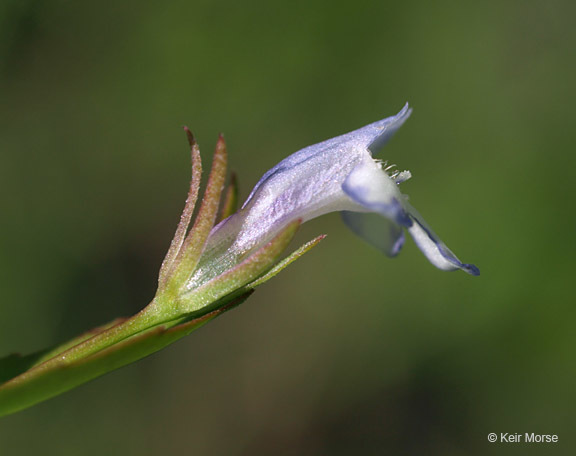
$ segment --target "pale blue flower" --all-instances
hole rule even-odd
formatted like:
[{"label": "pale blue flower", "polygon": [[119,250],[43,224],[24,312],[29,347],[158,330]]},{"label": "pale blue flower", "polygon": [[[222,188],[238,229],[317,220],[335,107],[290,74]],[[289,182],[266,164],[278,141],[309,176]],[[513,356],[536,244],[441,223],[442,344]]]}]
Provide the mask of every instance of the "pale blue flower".
[{"label": "pale blue flower", "polygon": [[329,212],[342,211],[344,221],[355,232],[390,256],[397,256],[404,243],[404,228],[408,231],[420,249],[432,264],[442,270],[461,269],[472,275],[479,275],[478,267],[462,263],[439,238],[399,190],[399,185],[412,176],[409,171],[395,172],[373,157],[412,114],[407,104],[398,114],[329,140],[305,148],[284,159],[261,178],[240,210],[216,226],[210,235],[203,259],[189,283],[189,287],[193,288],[229,268],[269,240],[289,223],[297,219],[306,221]]}]

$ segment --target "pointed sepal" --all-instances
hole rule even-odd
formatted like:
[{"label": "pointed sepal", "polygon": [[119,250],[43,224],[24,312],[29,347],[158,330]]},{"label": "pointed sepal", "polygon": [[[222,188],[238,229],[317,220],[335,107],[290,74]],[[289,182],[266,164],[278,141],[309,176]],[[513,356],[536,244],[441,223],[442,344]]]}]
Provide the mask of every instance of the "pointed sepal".
[{"label": "pointed sepal", "polygon": [[200,153],[198,145],[193,135],[188,127],[184,127],[190,147],[191,153],[192,173],[189,191],[181,217],[173,239],[161,267],[159,277],[159,290],[164,289],[167,279],[173,270],[175,261],[180,252],[188,230],[197,200],[200,186],[202,171],[202,166]]},{"label": "pointed sepal", "polygon": [[229,294],[239,290],[245,285],[253,281],[266,272],[271,269],[294,236],[301,224],[301,220],[299,219],[290,223],[276,235],[273,239],[250,255],[238,264],[220,275],[182,296],[180,308],[187,312],[193,313]]},{"label": "pointed sepal", "polygon": [[298,259],[317,245],[327,236],[325,235],[321,235],[303,245],[275,265],[266,273],[254,281],[244,286],[244,290],[253,289],[269,280],[276,275],[293,262]]},{"label": "pointed sepal", "polygon": [[238,210],[238,196],[239,192],[236,173],[231,173],[230,180],[228,185],[224,193],[224,196],[217,222],[218,223],[223,220],[230,216]]},{"label": "pointed sepal", "polygon": [[177,294],[194,270],[201,256],[211,230],[215,223],[226,175],[227,157],[225,139],[220,134],[215,150],[210,174],[202,202],[193,225],[185,239],[181,248],[175,260],[175,265],[166,287],[169,292]]}]

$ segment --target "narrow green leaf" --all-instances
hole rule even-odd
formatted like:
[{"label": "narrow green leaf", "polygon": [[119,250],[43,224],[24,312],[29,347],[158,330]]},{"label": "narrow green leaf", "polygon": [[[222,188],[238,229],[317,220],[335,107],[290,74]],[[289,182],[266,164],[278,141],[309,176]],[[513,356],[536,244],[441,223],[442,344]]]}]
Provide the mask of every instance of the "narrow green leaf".
[{"label": "narrow green leaf", "polygon": [[72,339],[49,350],[45,352],[43,356],[40,357],[34,365],[35,366],[44,362],[68,350],[97,335],[101,334],[111,328],[119,325],[127,321],[129,318],[117,318],[108,323],[92,329]]},{"label": "narrow green leaf", "polygon": [[1,384],[23,373],[38,363],[38,362],[48,350],[45,350],[26,355],[23,355],[16,353],[11,354],[0,359],[0,384]]},{"label": "narrow green leaf", "polygon": [[125,320],[121,318],[117,318],[111,322],[86,332],[60,345],[27,355],[13,354],[7,356],[0,359],[0,384],[1,384],[44,362],[94,336],[101,333]]}]

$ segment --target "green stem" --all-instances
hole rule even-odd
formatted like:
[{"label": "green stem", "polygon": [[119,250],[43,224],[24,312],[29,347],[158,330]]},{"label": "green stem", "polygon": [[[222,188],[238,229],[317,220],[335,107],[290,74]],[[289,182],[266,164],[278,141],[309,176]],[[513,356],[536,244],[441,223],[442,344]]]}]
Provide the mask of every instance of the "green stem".
[{"label": "green stem", "polygon": [[55,396],[118,368],[150,355],[190,333],[217,316],[244,301],[251,293],[251,291],[225,301],[217,309],[198,318],[182,317],[174,320],[161,322],[161,315],[152,305],[133,317],[86,340],[34,367],[0,386],[0,416],[13,413]]},{"label": "green stem", "polygon": [[[60,363],[72,363],[80,359],[84,358],[100,351],[137,334],[159,325],[165,322],[157,313],[151,312],[153,301],[150,305],[129,319],[121,322],[72,347],[53,359]],[[51,362],[48,359],[44,364]]]}]

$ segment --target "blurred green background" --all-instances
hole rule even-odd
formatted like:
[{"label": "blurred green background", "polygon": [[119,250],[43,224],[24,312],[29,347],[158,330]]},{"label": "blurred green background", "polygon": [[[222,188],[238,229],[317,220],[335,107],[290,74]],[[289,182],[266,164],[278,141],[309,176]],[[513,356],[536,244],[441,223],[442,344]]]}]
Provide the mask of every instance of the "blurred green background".
[{"label": "blurred green background", "polygon": [[[461,259],[481,267],[481,278],[433,269],[410,240],[399,257],[391,261],[351,234],[334,213],[308,223],[297,237],[301,243],[322,232],[330,235],[320,246],[256,292],[247,303],[166,350],[62,396],[0,421],[0,455],[192,454],[196,455],[575,454],[576,372],[576,315],[572,287],[576,254],[574,200],[576,9],[569,0],[480,2],[302,1],[280,2],[251,1],[95,2],[4,0],[0,3],[0,311],[0,353],[33,352],[116,317],[134,313],[152,298],[159,265],[176,226],[189,184],[189,156],[182,124],[194,130],[207,162],[220,130],[227,136],[232,168],[239,173],[243,199],[265,170],[296,150],[396,113],[409,100],[415,113],[385,150],[383,157],[414,173],[402,190]],[[556,445],[489,444],[488,432],[559,434]]]}]

